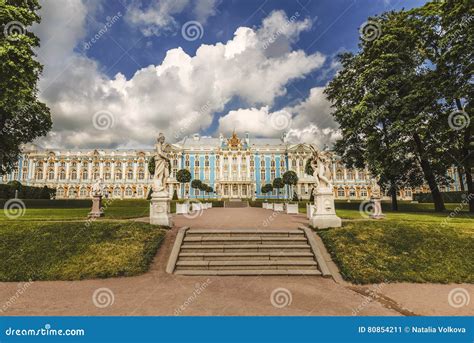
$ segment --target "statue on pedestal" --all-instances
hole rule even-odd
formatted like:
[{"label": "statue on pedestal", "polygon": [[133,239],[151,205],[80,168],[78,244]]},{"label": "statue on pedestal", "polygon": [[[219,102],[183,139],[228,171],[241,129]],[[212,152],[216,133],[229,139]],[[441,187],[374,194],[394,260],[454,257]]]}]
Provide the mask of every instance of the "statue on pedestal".
[{"label": "statue on pedestal", "polygon": [[333,186],[331,181],[332,177],[331,169],[330,168],[331,160],[328,152],[324,151],[317,151],[314,147],[310,145],[313,152],[311,163],[311,166],[313,170],[313,175],[315,178],[315,191],[317,192],[318,189],[332,189]]},{"label": "statue on pedestal", "polygon": [[371,198],[373,205],[373,212],[370,217],[374,219],[383,219],[385,216],[382,211],[381,200],[381,189],[379,185],[380,178],[378,177],[373,177],[371,183]]},{"label": "statue on pedestal", "polygon": [[170,161],[167,155],[164,150],[165,146],[165,137],[161,132],[157,138],[157,142],[155,146],[156,153],[154,157],[155,159],[155,169],[153,179],[153,192],[166,192],[166,186],[169,176]]},{"label": "statue on pedestal", "polygon": [[161,132],[157,138],[157,142],[155,146],[156,153],[154,157],[155,161],[155,168],[154,172],[150,208],[150,223],[156,225],[161,225],[171,227],[173,224],[170,212],[170,202],[169,195],[166,189],[167,184],[170,173],[169,171],[170,165],[170,160],[165,150],[168,146],[165,143],[165,137]]},{"label": "statue on pedestal", "polygon": [[92,207],[91,211],[88,216],[91,218],[103,217],[104,213],[102,209],[102,202],[101,204],[102,197],[104,193],[104,187],[102,183],[102,179],[98,179],[93,185],[91,190],[92,196]]},{"label": "statue on pedestal", "polygon": [[314,209],[312,215],[310,218],[310,225],[315,228],[319,228],[340,227],[342,224],[341,219],[336,215],[334,201],[331,166],[331,157],[329,151],[319,151],[310,145],[312,152],[311,166],[313,170],[313,176],[315,179],[315,184],[313,189],[314,201]]}]

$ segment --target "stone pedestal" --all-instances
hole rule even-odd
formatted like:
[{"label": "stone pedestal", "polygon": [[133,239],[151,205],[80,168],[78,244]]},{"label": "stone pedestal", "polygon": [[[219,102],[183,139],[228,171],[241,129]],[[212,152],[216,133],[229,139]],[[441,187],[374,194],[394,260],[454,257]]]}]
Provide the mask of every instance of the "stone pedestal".
[{"label": "stone pedestal", "polygon": [[382,213],[381,198],[377,197],[371,199],[373,203],[373,212],[370,217],[373,219],[381,219],[385,218],[385,215]]},{"label": "stone pedestal", "polygon": [[104,211],[103,213],[101,202],[102,196],[100,195],[94,195],[92,199],[92,208],[88,215],[89,218],[96,218],[104,216]]},{"label": "stone pedestal", "polygon": [[153,192],[151,196],[150,205],[150,224],[154,225],[173,226],[172,218],[170,212],[170,202],[169,198],[168,193],[164,191],[158,192]]},{"label": "stone pedestal", "polygon": [[334,198],[332,189],[320,189],[316,191],[314,196],[315,202],[313,215],[309,220],[311,226],[320,229],[334,227],[341,227],[342,223],[340,218],[336,215],[334,203]]}]

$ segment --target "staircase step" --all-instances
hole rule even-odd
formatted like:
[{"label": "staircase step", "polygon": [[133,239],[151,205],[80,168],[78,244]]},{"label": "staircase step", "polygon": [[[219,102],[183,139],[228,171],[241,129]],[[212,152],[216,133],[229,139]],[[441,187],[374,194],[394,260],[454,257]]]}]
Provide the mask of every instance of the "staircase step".
[{"label": "staircase step", "polygon": [[271,236],[285,237],[300,236],[304,236],[304,233],[300,230],[263,230],[259,231],[253,230],[245,230],[241,229],[231,230],[212,230],[196,229],[188,232],[186,236],[188,237],[203,236],[208,236],[210,235],[218,237],[236,237],[244,235]]},{"label": "staircase step", "polygon": [[286,244],[295,244],[307,242],[307,240],[304,236],[286,237],[274,237],[247,235],[249,236],[227,237],[205,236],[185,236],[183,243],[186,244],[213,244],[217,243],[225,245],[240,243],[269,244],[275,244],[282,242]]},{"label": "staircase step", "polygon": [[279,244],[275,245],[269,244],[230,244],[222,245],[224,244],[214,245],[200,245],[196,244],[192,245],[186,244],[181,245],[181,252],[225,252],[229,252],[233,253],[238,252],[278,252],[282,251],[303,252],[311,252],[310,247],[305,244]]},{"label": "staircase step", "polygon": [[206,261],[215,260],[245,260],[250,258],[254,260],[266,260],[289,259],[308,260],[313,261],[313,254],[310,252],[281,252],[247,252],[215,253],[204,252],[194,253],[196,252],[188,253],[180,253],[179,256],[180,261],[202,260]]},{"label": "staircase step", "polygon": [[320,271],[316,269],[285,269],[263,270],[244,270],[240,269],[230,270],[189,270],[183,269],[181,270],[176,270],[175,274],[179,275],[198,276],[202,275],[215,276],[229,276],[233,275],[238,276],[249,276],[272,275],[311,275],[318,276],[322,275]]},{"label": "staircase step", "polygon": [[231,261],[183,261],[179,260],[176,265],[179,267],[196,267],[196,266],[209,268],[213,266],[241,266],[239,267],[248,266],[317,266],[316,262],[313,260],[308,261],[292,260],[253,260]]}]

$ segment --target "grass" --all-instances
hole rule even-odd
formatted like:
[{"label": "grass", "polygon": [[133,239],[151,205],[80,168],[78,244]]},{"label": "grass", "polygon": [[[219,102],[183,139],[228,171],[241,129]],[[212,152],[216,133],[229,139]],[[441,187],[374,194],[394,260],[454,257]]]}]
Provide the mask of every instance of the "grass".
[{"label": "grass", "polygon": [[0,281],[53,280],[74,280],[138,275],[147,271],[167,231],[144,223],[130,222],[110,222],[96,221],[87,226],[82,222],[59,223],[43,222],[6,222],[0,223]]},{"label": "grass", "polygon": [[366,220],[349,222],[345,222],[342,228],[336,228],[318,231],[333,259],[337,264],[344,279],[354,283],[361,284],[385,282],[397,282],[474,283],[474,232],[473,221],[468,217],[455,218],[449,221],[447,225],[440,225],[446,216],[442,216],[416,213],[410,214],[388,214],[387,220],[372,221]]},{"label": "grass", "polygon": [[[89,212],[91,204],[87,207],[83,207],[83,201],[79,202],[80,207],[76,208],[53,207],[55,200],[48,203],[37,203],[25,201],[25,209],[23,215],[13,218],[8,218],[6,211],[0,211],[0,222],[9,221],[7,222],[28,221],[75,221],[86,220]],[[105,216],[99,220],[113,220],[135,218],[149,216],[149,202],[143,199],[129,200],[112,200],[107,201],[105,199],[103,202]],[[56,206],[65,206],[59,201]]]}]

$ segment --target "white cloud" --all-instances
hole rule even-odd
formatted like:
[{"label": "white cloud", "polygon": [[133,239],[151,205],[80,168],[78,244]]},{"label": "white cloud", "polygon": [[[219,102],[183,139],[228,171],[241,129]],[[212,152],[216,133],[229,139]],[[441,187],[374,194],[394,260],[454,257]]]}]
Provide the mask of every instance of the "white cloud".
[{"label": "white cloud", "polygon": [[[50,37],[55,50],[44,52],[44,45],[40,50],[42,61],[45,65],[45,72],[40,84],[40,96],[52,110],[53,120],[53,132],[40,143],[47,146],[66,147],[137,147],[150,146],[159,132],[164,132],[171,141],[175,135],[180,137],[210,126],[215,112],[222,111],[233,98],[238,98],[255,108],[266,109],[268,116],[268,106],[272,106],[275,98],[285,94],[287,84],[293,80],[301,78],[323,65],[325,57],[318,53],[308,55],[301,51],[282,51],[269,57],[261,43],[267,32],[270,24],[264,29],[237,28],[233,40],[213,45],[201,45],[194,56],[190,56],[180,48],[170,49],[161,64],[149,66],[138,70],[130,80],[120,73],[111,78],[102,73],[98,63],[74,51],[74,39],[78,45],[83,38],[87,12],[92,10],[80,1],[68,0],[82,10],[64,8],[56,2],[48,1],[43,4],[42,15],[48,18],[38,32],[43,42]],[[97,130],[92,124],[93,114],[99,111],[107,111],[114,115],[114,125],[105,131]],[[57,27],[69,19],[69,14],[78,16],[81,20],[70,26],[66,25],[58,32]],[[300,23],[298,29],[287,29],[290,39],[303,29]],[[275,135],[276,131],[265,129],[269,136]],[[274,12],[270,15],[281,18],[282,13]]]},{"label": "white cloud", "polygon": [[234,130],[242,132],[248,132],[255,136],[272,137],[280,137],[285,131],[290,142],[300,142],[313,143],[320,146],[333,143],[339,136],[338,126],[332,117],[330,104],[323,93],[324,87],[315,87],[310,90],[309,96],[298,104],[292,107],[286,107],[278,111],[270,112],[268,106],[258,108],[242,109],[231,111],[219,119],[219,131],[228,133]]},{"label": "white cloud", "polygon": [[126,20],[131,26],[138,27],[145,36],[168,34],[175,34],[179,27],[179,23],[175,18],[176,15],[190,8],[194,16],[193,20],[197,20],[202,24],[206,23],[209,17],[214,16],[217,12],[218,0],[158,0],[153,2],[148,6],[144,6],[141,1],[134,1],[127,11]]}]

